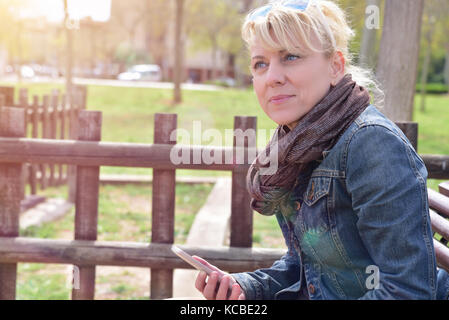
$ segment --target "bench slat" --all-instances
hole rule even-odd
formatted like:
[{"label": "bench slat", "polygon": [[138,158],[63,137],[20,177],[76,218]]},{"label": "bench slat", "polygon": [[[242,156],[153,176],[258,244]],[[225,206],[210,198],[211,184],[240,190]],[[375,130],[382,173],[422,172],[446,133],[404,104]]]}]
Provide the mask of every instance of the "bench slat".
[{"label": "bench slat", "polygon": [[436,256],[436,258],[438,266],[444,269],[449,272],[449,248],[445,246],[436,240],[434,238],[434,245]]},{"label": "bench slat", "polygon": [[449,240],[449,221],[447,220],[431,209],[429,210],[431,221],[432,229],[435,233],[436,232],[446,239]]},{"label": "bench slat", "polygon": [[448,197],[449,197],[449,181],[446,181],[439,184],[439,193],[440,193]]},{"label": "bench slat", "polygon": [[449,197],[447,197],[429,188],[428,189],[428,194],[429,206],[430,208],[447,217],[449,217]]}]

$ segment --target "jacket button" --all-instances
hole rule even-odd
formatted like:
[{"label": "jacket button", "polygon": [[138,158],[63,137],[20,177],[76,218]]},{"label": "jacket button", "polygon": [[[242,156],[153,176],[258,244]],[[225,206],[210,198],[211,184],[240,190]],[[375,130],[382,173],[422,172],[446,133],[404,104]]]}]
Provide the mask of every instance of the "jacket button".
[{"label": "jacket button", "polygon": [[308,197],[308,198],[310,202],[313,198],[314,194],[314,181],[312,181],[311,184],[311,188],[309,192]]},{"label": "jacket button", "polygon": [[312,296],[315,292],[315,286],[314,288],[313,284],[309,284],[308,289],[309,292]]}]

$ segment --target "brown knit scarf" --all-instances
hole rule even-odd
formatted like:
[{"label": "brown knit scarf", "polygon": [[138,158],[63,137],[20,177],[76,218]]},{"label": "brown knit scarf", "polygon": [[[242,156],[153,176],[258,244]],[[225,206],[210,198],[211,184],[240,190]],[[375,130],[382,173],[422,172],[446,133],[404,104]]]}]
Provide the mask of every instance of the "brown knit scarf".
[{"label": "brown knit scarf", "polygon": [[[286,125],[279,125],[264,151],[257,155],[250,167],[247,174],[247,188],[252,198],[250,204],[251,208],[264,215],[272,215],[279,212],[288,217],[296,211],[294,202],[290,197],[298,175],[309,171],[311,163],[321,158],[323,151],[331,149],[343,133],[349,126],[366,108],[370,102],[370,96],[366,89],[356,84],[351,75],[347,73],[336,86],[331,88],[327,95],[305,115],[291,131]],[[270,165],[273,154],[270,155],[270,150],[274,150],[277,161],[277,169],[273,174],[268,174],[261,169],[267,170]],[[310,175],[306,175],[306,180],[310,180]]]}]

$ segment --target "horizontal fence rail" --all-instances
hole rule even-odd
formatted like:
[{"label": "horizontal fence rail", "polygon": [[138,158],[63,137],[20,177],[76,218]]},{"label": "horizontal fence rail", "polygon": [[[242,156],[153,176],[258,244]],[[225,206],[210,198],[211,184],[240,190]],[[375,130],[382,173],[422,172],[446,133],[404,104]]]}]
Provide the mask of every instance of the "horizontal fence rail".
[{"label": "horizontal fence rail", "polygon": [[[58,163],[78,165],[135,167],[166,169],[193,169],[216,170],[232,170],[236,168],[233,158],[234,154],[243,153],[244,147],[234,147],[192,146],[161,144],[146,144],[78,141],[60,140],[0,138],[0,162],[19,163],[23,162],[38,163]],[[216,163],[207,163],[202,159],[194,158],[195,153],[200,155],[204,153],[212,154],[212,158],[217,154],[221,154],[221,160]],[[171,153],[180,154],[184,151],[189,154],[189,160],[177,164],[171,161]],[[241,165],[248,167],[248,160],[245,164]]]},{"label": "horizontal fence rail", "polygon": [[[22,262],[37,263],[72,264],[80,266],[102,265],[107,266],[125,266],[164,269],[173,269],[177,268],[192,269],[193,267],[174,255],[169,244],[129,242],[66,240],[38,239],[17,237],[15,238],[0,238],[0,262],[8,264]],[[279,249],[258,248],[218,247],[200,247],[179,245],[179,247],[193,255],[200,256],[224,271],[233,272],[242,272],[251,271],[261,268],[268,268],[285,254],[287,250]],[[435,250],[439,266],[449,270],[449,249],[434,239]],[[436,228],[437,232],[442,230]]]},{"label": "horizontal fence rail", "polygon": [[[228,147],[161,144],[149,144],[102,142],[95,142],[68,140],[58,140],[18,138],[0,138],[0,162],[9,162],[18,163],[22,162],[55,164],[57,163],[77,165],[110,166],[139,167],[166,169],[228,170],[235,170],[236,166],[244,170],[248,168],[252,158],[244,157],[241,162],[233,160],[235,154],[244,154],[245,150],[255,150],[250,155],[258,154],[263,152],[263,148]],[[428,171],[428,179],[449,179],[449,155],[429,155],[425,154],[419,156],[423,159]],[[181,158],[182,151],[189,155],[187,160],[178,164],[171,161],[171,154],[179,155],[175,159]],[[202,154],[210,154],[212,158],[221,160],[209,163],[203,159]]]},{"label": "horizontal fence rail", "polygon": [[[127,266],[164,269],[172,269],[177,268],[190,269],[194,268],[177,257],[171,250],[171,244],[153,243],[149,244],[134,242],[97,241],[75,240],[59,240],[16,237],[18,238],[0,238],[0,263],[30,262],[35,263],[74,264],[80,266],[100,265],[115,266]],[[189,246],[177,245],[191,255],[198,255],[225,271],[234,272],[252,271],[259,268],[266,268],[285,254],[286,250],[280,249],[254,248]]]}]

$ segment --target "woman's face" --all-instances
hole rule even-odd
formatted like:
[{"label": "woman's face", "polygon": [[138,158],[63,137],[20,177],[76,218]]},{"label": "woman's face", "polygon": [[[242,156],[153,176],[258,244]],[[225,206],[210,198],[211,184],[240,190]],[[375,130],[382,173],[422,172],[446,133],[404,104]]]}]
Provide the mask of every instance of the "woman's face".
[{"label": "woman's face", "polygon": [[298,56],[285,51],[276,52],[265,49],[261,44],[256,41],[250,48],[251,58],[251,67],[253,78],[254,89],[261,107],[268,116],[279,125],[287,125],[291,129],[297,124],[302,117],[306,114],[328,93],[331,83],[335,80],[335,76],[331,73],[331,62],[324,54],[315,52],[311,53],[306,56]]}]

